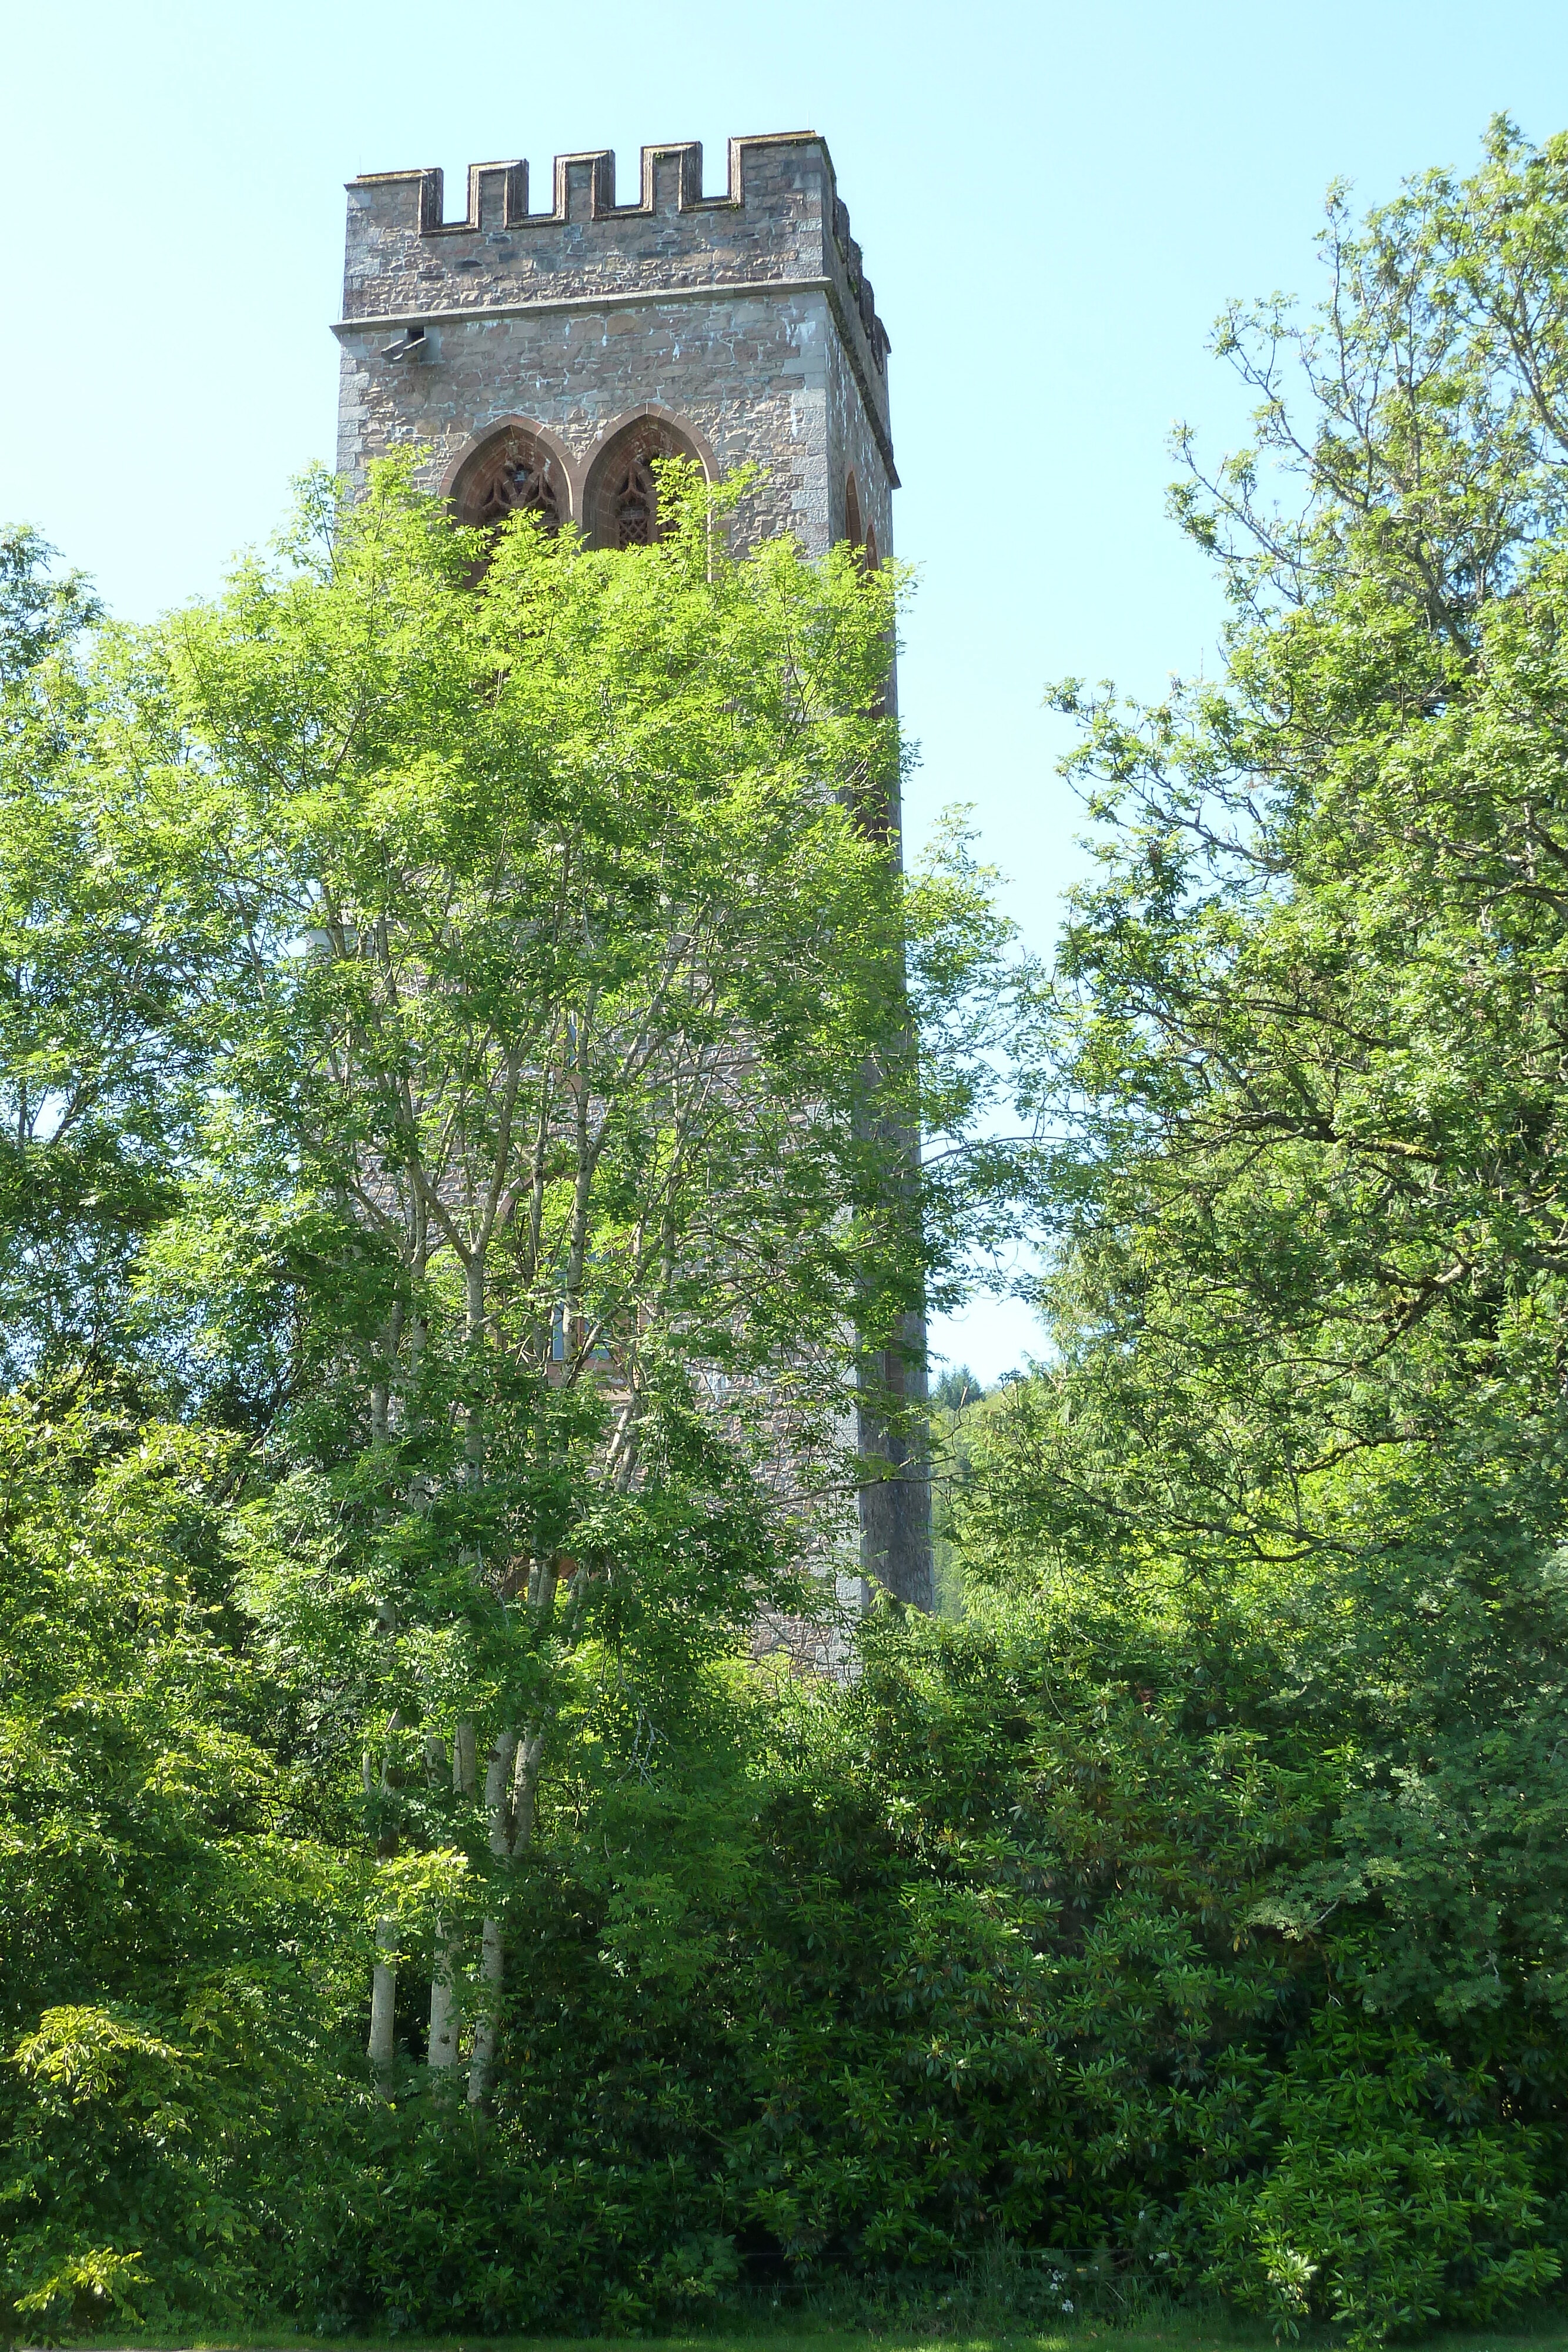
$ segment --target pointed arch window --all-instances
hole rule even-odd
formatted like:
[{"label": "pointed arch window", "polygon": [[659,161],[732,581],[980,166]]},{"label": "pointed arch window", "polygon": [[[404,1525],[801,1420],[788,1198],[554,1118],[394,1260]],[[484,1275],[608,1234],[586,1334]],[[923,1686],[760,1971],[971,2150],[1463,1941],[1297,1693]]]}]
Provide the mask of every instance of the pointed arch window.
[{"label": "pointed arch window", "polygon": [[517,513],[535,515],[549,532],[558,532],[568,516],[568,497],[559,465],[543,443],[522,427],[509,427],[477,450],[458,477],[453,494],[458,521],[472,527],[497,528]]},{"label": "pointed arch window", "polygon": [[623,550],[653,545],[662,534],[654,463],[661,458],[681,457],[702,466],[695,446],[674,425],[660,416],[637,417],[613,436],[595,458],[588,478],[584,500],[584,523],[591,544],[601,549]]}]

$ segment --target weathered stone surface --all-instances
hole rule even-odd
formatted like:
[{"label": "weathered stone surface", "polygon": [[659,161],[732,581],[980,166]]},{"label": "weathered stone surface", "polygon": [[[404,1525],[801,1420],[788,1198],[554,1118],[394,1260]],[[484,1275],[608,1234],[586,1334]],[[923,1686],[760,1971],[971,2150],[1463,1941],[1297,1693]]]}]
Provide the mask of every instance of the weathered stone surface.
[{"label": "weathered stone surface", "polygon": [[523,418],[558,439],[575,516],[596,450],[628,416],[651,406],[680,424],[711,470],[754,460],[769,470],[742,527],[759,532],[792,530],[814,555],[844,531],[844,481],[853,469],[862,513],[883,556],[892,551],[891,491],[895,483],[888,418],[886,333],[876,315],[824,143],[811,133],[731,142],[729,194],[704,199],[696,146],[643,150],[642,204],[615,207],[609,153],[555,159],[552,211],[528,213],[527,163],[472,166],[465,221],[442,223],[441,173],[417,171],[371,175],[350,184],[338,463],[352,478],[371,457],[414,445],[430,450],[423,473],[434,488],[450,480],[474,442],[502,418]]}]

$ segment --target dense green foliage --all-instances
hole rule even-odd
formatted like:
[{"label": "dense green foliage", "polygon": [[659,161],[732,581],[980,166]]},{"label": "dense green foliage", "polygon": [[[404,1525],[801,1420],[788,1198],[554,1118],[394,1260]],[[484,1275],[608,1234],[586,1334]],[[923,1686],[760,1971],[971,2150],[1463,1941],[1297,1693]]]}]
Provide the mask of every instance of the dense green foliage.
[{"label": "dense green foliage", "polygon": [[[962,854],[906,886],[879,822],[901,752],[883,696],[896,580],[773,545],[731,562],[717,505],[670,480],[680,525],[657,549],[611,557],[516,521],[497,543],[458,534],[393,468],[350,516],[317,502],[280,565],[246,565],[219,604],[117,635],[23,533],[0,549],[1,1276],[8,1297],[0,1554],[0,2215],[10,2311],[28,2331],[281,2308],[317,2329],[646,2326],[781,2275],[910,2291],[996,2250],[1094,2261],[1129,2294],[1207,2296],[1367,2343],[1495,2313],[1552,2284],[1568,2206],[1568,1612],[1563,1340],[1568,921],[1568,141],[1533,153],[1500,125],[1473,182],[1430,176],[1360,225],[1332,206],[1328,310],[1233,316],[1220,342],[1260,394],[1258,446],[1176,496],[1234,596],[1223,679],[1143,712],[1070,688],[1103,851],[1049,984],[1003,971],[1005,940]],[[1050,1244],[1044,1367],[978,1397],[956,1375],[935,1400],[945,1616],[873,1608],[837,1679],[754,1656],[756,1624],[823,1616],[819,1561],[843,1509],[847,1328],[892,1348],[921,1288],[1013,1214],[1004,1175]],[[1013,1004],[1032,1150],[970,1150],[999,1007]],[[946,1142],[918,1199],[902,1154],[915,1123]]]},{"label": "dense green foliage", "polygon": [[[1280,1862],[1245,1918],[1299,1950],[1390,2042],[1369,2078],[1387,2088],[1400,2039],[1444,2053],[1469,2084],[1468,2133],[1559,2200],[1567,1883],[1564,1640],[1563,1120],[1568,1108],[1563,618],[1568,425],[1568,143],[1532,152],[1501,124],[1473,182],[1430,176],[1360,226],[1331,206],[1332,304],[1309,329],[1277,306],[1226,321],[1220,341],[1261,396],[1259,445],[1206,481],[1194,463],[1177,510],[1220,565],[1234,604],[1225,679],[1144,712],[1061,691],[1089,722],[1077,767],[1106,824],[1099,873],[1071,910],[1058,976],[1040,1001],[1030,1079],[1045,1129],[1036,1193],[1052,1234],[1053,1366],[993,1417],[962,1502],[967,1589],[1151,1616],[1234,1650],[1248,1690],[1214,1711],[1327,1810],[1316,1839]],[[1227,2231],[1251,2194],[1281,2296],[1299,2258],[1303,2295],[1320,2311],[1337,2300],[1333,2170],[1323,2159],[1311,2200],[1278,2179],[1234,2195]],[[1323,2114],[1311,2131],[1371,2179],[1386,2159],[1385,2227],[1421,2202],[1396,2130],[1342,2136]]]}]

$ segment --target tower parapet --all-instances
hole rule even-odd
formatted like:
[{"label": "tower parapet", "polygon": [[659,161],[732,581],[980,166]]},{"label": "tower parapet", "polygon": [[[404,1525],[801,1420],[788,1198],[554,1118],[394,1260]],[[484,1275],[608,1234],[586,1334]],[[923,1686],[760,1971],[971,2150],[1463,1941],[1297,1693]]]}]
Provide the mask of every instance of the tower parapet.
[{"label": "tower parapet", "polygon": [[727,194],[704,196],[701,142],[644,146],[641,151],[641,194],[635,204],[617,205],[614,152],[592,151],[554,157],[549,209],[531,210],[528,160],[469,165],[465,213],[459,220],[444,216],[444,174],[438,167],[363,175],[350,183],[343,324],[394,324],[528,302],[794,283],[821,287],[832,299],[840,331],[856,352],[884,431],[887,424],[885,373],[889,343],[823,142],[811,132],[730,140]]},{"label": "tower parapet", "polygon": [[[617,204],[614,154],[606,149],[554,157],[548,209],[535,209],[526,160],[470,165],[464,216],[445,219],[443,173],[432,168],[365,174],[350,183],[343,316],[335,328],[345,351],[340,466],[355,476],[368,457],[416,439],[432,446],[431,480],[444,480],[461,445],[492,415],[536,419],[561,442],[563,499],[580,520],[591,442],[624,408],[692,415],[694,449],[725,467],[745,457],[795,474],[758,497],[756,528],[792,528],[815,552],[845,530],[846,481],[883,553],[891,546],[890,493],[895,483],[886,377],[890,345],[823,141],[812,132],[730,140],[727,192],[705,196],[700,143],[643,146],[637,202]],[[817,429],[799,430],[818,396],[826,410]],[[830,442],[842,443],[838,467],[826,462]]]}]

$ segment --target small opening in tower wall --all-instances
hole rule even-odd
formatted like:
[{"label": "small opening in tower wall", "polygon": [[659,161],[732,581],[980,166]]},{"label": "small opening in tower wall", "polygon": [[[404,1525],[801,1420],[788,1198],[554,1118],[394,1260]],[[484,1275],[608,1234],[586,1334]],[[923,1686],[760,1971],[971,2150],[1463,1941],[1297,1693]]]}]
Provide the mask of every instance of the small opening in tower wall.
[{"label": "small opening in tower wall", "polygon": [[845,492],[845,536],[851,545],[857,548],[862,545],[863,538],[858,488],[852,470],[846,478]]},{"label": "small opening in tower wall", "polygon": [[600,549],[622,550],[653,544],[661,534],[657,480],[653,467],[660,458],[681,457],[701,465],[695,448],[677,428],[662,418],[645,416],[634,420],[617,433],[598,455],[589,474],[584,502],[584,526],[591,543]]}]

